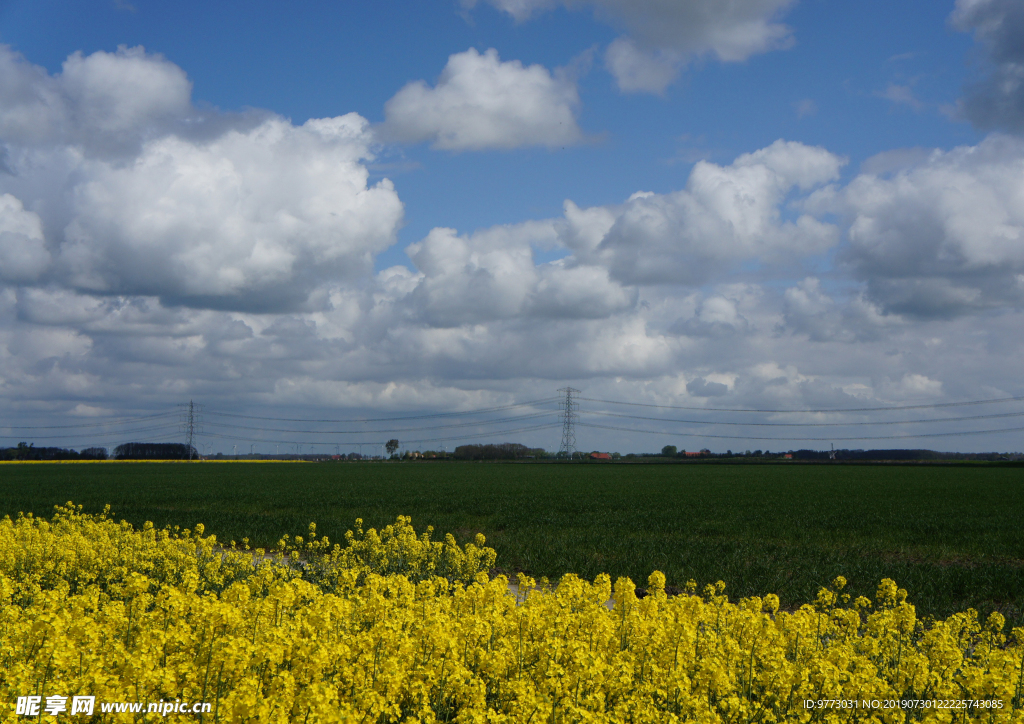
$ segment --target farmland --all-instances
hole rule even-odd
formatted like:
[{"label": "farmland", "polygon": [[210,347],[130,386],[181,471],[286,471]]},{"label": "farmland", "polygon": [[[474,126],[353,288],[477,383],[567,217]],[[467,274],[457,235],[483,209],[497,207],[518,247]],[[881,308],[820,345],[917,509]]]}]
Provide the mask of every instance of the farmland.
[{"label": "farmland", "polygon": [[1024,603],[1024,500],[1021,468],[954,466],[609,465],[409,463],[289,464],[232,463],[228,464],[52,464],[0,466],[0,513],[49,515],[53,505],[71,500],[93,513],[109,502],[115,515],[136,524],[193,526],[200,522],[223,540],[249,538],[256,545],[271,546],[281,535],[302,533],[313,520],[322,534],[339,541],[358,516],[369,526],[382,526],[401,514],[409,515],[418,529],[432,524],[439,533],[453,532],[462,543],[481,531],[498,552],[498,568],[554,578],[569,571],[590,579],[602,572],[643,582],[653,569],[665,572],[669,586],[725,580],[731,597],[778,592],[784,607],[812,599],[819,588],[839,574],[848,578],[850,593],[871,595],[881,578],[890,577],[906,588],[919,613],[943,617],[968,607],[1000,610],[1017,626]]}]

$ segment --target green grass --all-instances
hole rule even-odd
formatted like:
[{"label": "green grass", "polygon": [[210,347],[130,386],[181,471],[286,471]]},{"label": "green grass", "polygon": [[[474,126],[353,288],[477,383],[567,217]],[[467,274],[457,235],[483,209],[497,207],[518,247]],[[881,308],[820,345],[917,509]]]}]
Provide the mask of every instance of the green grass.
[{"label": "green grass", "polygon": [[554,578],[567,571],[591,578],[600,572],[629,576],[641,586],[652,569],[663,571],[672,585],[726,581],[732,598],[775,591],[790,606],[812,599],[818,588],[840,573],[850,580],[850,592],[872,596],[880,578],[891,577],[908,590],[920,613],[941,617],[970,606],[985,611],[996,607],[1019,625],[1024,604],[1024,468],[991,466],[612,465],[427,463],[299,464],[0,465],[0,514],[27,511],[49,516],[54,504],[72,500],[94,513],[110,502],[116,516],[137,524],[193,526],[200,521],[222,540],[249,538],[259,545],[272,545],[283,533],[303,534],[310,520],[317,522],[319,532],[339,541],[357,516],[376,528],[402,514],[411,515],[418,531],[429,524],[464,541],[480,530],[497,550],[499,568]]}]

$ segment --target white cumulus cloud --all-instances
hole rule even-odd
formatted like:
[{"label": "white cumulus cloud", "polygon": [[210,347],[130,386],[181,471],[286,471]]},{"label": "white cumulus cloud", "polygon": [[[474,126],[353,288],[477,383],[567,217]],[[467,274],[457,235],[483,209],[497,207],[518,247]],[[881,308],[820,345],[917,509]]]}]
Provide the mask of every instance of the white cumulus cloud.
[{"label": "white cumulus cloud", "polygon": [[1024,304],[1024,290],[1019,279],[1024,270],[1024,142],[1011,137],[995,135],[974,146],[907,156],[919,160],[884,173],[863,173],[838,192],[826,191],[813,196],[807,207],[821,211],[836,211],[847,216],[849,246],[843,250],[842,259],[868,286],[872,297],[889,311],[924,316],[947,316],[990,307]]},{"label": "white cumulus cloud", "polygon": [[0,199],[0,280],[8,282],[30,282],[36,280],[50,263],[50,255],[45,245],[40,217],[33,212],[25,210],[20,200],[9,194],[1,194]]},{"label": "white cumulus cloud", "polygon": [[[388,286],[401,290],[395,298],[407,316],[438,327],[527,318],[608,318],[634,308],[641,284],[701,285],[747,261],[787,262],[824,251],[839,241],[839,229],[803,213],[786,220],[783,205],[792,190],[805,193],[836,178],[845,160],[823,149],[780,140],[765,148],[740,156],[728,167],[700,161],[694,168],[685,189],[668,194],[636,193],[622,205],[582,208],[567,199],[563,218],[494,227],[465,236],[450,228],[437,228],[406,250],[417,272],[412,276],[389,269],[385,277]],[[699,336],[746,330],[748,324],[733,302],[723,296],[705,300],[692,322],[678,330]],[[572,253],[558,261],[539,265],[534,260],[534,248],[560,248]]]},{"label": "white cumulus cloud", "polygon": [[51,76],[43,69],[31,64],[8,46],[0,46],[0,139],[14,144],[76,144],[89,153],[106,153],[133,150],[144,138],[178,127],[191,113],[191,84],[183,70],[159,55],[147,54],[142,47],[129,48],[121,45],[115,53],[99,51],[87,56],[77,51],[66,59],[59,74]]},{"label": "white cumulus cloud", "polygon": [[83,293],[158,296],[167,303],[216,308],[283,310],[302,306],[319,287],[368,277],[374,256],[393,244],[404,209],[388,179],[369,186],[365,161],[371,158],[372,134],[365,119],[355,114],[309,121],[300,126],[267,113],[238,116],[196,111],[191,104],[189,82],[183,70],[161,57],[122,47],[116,53],[72,54],[54,77],[5,48],[0,48],[0,140],[7,148],[5,164],[11,173],[0,175],[0,276],[9,280],[54,284]]},{"label": "white cumulus cloud", "polygon": [[550,246],[557,241],[556,224],[551,222],[529,222],[517,225],[496,227],[461,237],[454,229],[436,228],[423,240],[409,246],[406,250],[419,273],[415,286],[404,293],[402,303],[408,307],[412,316],[439,327],[508,319],[547,318],[557,319],[586,318],[602,319],[632,308],[636,301],[636,290],[624,287],[610,279],[607,269],[597,266],[567,264],[562,261],[537,265],[533,258],[533,246]]},{"label": "white cumulus cloud", "polygon": [[884,314],[877,304],[868,299],[862,291],[844,304],[828,294],[817,277],[808,277],[794,286],[787,288],[783,294],[784,329],[803,335],[816,342],[834,341],[851,342],[881,339],[886,331],[902,325],[903,321],[898,315]]},{"label": "white cumulus cloud", "polygon": [[501,62],[496,50],[490,49],[482,54],[474,49],[451,55],[435,86],[431,87],[422,81],[410,82],[385,104],[385,121],[380,131],[386,138],[412,143],[429,141],[434,148],[457,151],[491,149],[507,149],[525,146],[558,146],[580,142],[584,138],[575,117],[579,99],[575,84],[567,78],[557,77],[541,65],[525,66],[517,60]]},{"label": "white cumulus cloud", "polygon": [[[681,188],[667,193],[638,192],[621,203],[583,207],[567,199],[562,216],[469,232],[437,227],[406,249],[412,264],[373,273],[373,257],[393,242],[403,207],[390,183],[370,184],[367,167],[376,134],[355,114],[297,125],[266,112],[235,115],[197,109],[190,103],[188,77],[169,61],[137,49],[70,57],[58,74],[49,74],[5,48],[0,54],[0,138],[4,151],[0,188],[0,396],[8,417],[105,416],[108,411],[164,410],[191,396],[214,409],[306,418],[311,410],[471,409],[546,397],[567,383],[606,399],[669,404],[767,408],[857,406],[916,399],[947,400],[1015,395],[1024,345],[1024,145],[1005,135],[949,152],[895,151],[868,161],[851,184],[838,181],[843,159],[821,148],[782,140],[726,163],[698,162]],[[753,23],[752,40],[734,48],[661,39],[638,19],[615,15],[625,5],[595,2],[590,4],[623,27],[638,53],[664,53],[670,71],[699,51],[732,60],[772,35]],[[768,24],[787,3],[659,5],[662,15],[756,9]],[[585,447],[649,450],[650,437],[586,429]],[[464,53],[465,62],[558,86],[561,75]],[[485,131],[453,128],[448,143],[505,148],[484,122]],[[556,92],[575,135],[575,88],[559,85]],[[558,446],[556,429],[513,438],[548,447]],[[542,6],[521,0],[505,8],[524,19]],[[441,83],[422,89],[431,99],[456,97]],[[640,3],[637,11],[655,17],[655,3]],[[819,255],[837,248],[838,265]],[[441,144],[438,124],[426,140]]]},{"label": "white cumulus cloud", "polygon": [[605,59],[607,67],[615,78],[620,90],[627,92],[645,92],[660,94],[674,81],[684,60],[681,53],[660,48],[651,49],[641,48],[631,38],[618,38],[611,43],[606,50]]},{"label": "white cumulus cloud", "polygon": [[[628,34],[610,44],[606,56],[607,66],[623,91],[663,92],[691,57],[710,54],[724,61],[742,61],[753,55],[787,47],[792,43],[791,29],[778,21],[780,17],[796,0],[562,0],[566,7],[590,6],[597,17],[626,30]],[[552,0],[489,0],[490,4],[514,17],[518,21],[524,21],[537,12],[561,4]],[[473,7],[478,0],[463,0],[463,7]]]},{"label": "white cumulus cloud", "polygon": [[200,145],[171,136],[150,143],[130,167],[96,161],[84,163],[80,171],[86,178],[74,188],[72,221],[67,225],[58,263],[62,273],[75,288],[117,294],[151,294],[199,304],[286,305],[300,302],[323,280],[361,277],[372,267],[372,257],[392,244],[403,209],[389,181],[367,188],[367,170],[359,161],[365,156],[368,137],[365,120],[353,114],[341,118],[310,121],[298,129],[282,119],[272,119],[251,130],[227,133],[213,142]]},{"label": "white cumulus cloud", "polygon": [[[614,221],[598,212],[567,207],[568,243],[582,260],[607,266],[613,278],[628,284],[677,283],[693,285],[705,283],[712,275],[751,259],[769,263],[823,252],[838,242],[838,229],[805,213],[793,219],[784,219],[781,206],[792,189],[806,190],[835,179],[845,160],[821,148],[781,140],[754,153],[741,155],[728,167],[704,161],[696,163],[683,190],[666,194],[638,193],[614,211]],[[576,231],[576,219],[587,222],[588,232]],[[593,243],[600,229],[606,230],[599,242]]]},{"label": "white cumulus cloud", "polygon": [[988,60],[987,74],[970,85],[960,105],[968,119],[980,128],[1005,130],[1017,133],[1024,132],[1024,6],[1016,0],[958,0],[950,19],[953,26],[963,31],[972,31],[984,50]]}]

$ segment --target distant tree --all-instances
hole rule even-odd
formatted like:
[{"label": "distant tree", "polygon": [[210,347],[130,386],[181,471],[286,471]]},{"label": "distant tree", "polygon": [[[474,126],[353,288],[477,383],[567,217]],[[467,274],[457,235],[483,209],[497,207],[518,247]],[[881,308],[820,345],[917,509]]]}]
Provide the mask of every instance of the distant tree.
[{"label": "distant tree", "polygon": [[386,442],[385,448],[389,455],[395,454],[400,445],[399,440],[395,439],[391,439]]},{"label": "distant tree", "polygon": [[667,445],[662,448],[661,453],[663,456],[670,457],[674,457],[677,453],[677,447],[673,445]]}]

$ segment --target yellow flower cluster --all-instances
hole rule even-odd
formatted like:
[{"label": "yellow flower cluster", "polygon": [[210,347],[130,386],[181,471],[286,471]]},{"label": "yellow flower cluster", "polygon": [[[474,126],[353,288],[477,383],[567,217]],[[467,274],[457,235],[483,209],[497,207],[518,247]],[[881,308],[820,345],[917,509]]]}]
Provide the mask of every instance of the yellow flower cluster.
[{"label": "yellow flower cluster", "polygon": [[[1021,722],[1024,629],[1015,628],[1006,640],[1004,619],[995,612],[982,624],[972,609],[943,621],[922,622],[893,581],[883,580],[874,601],[844,597],[841,577],[798,611],[780,611],[776,595],[729,602],[722,583],[688,595],[665,596],[663,574],[652,573],[642,599],[629,579],[600,576],[592,583],[567,574],[553,589],[520,574],[515,595],[505,577],[487,578],[495,555],[482,538],[460,549],[449,535],[442,543],[415,534],[407,517],[384,529],[350,532],[344,547],[317,538],[313,526],[308,537],[282,540],[275,554],[220,544],[202,531],[136,529],[105,516],[86,516],[69,504],[48,521],[28,516],[0,521],[0,721],[19,721],[13,703],[18,696],[91,695],[105,701],[199,701],[213,704],[204,721],[247,722],[684,722]],[[43,721],[159,721],[161,716],[96,712],[91,719],[61,714]]]}]

